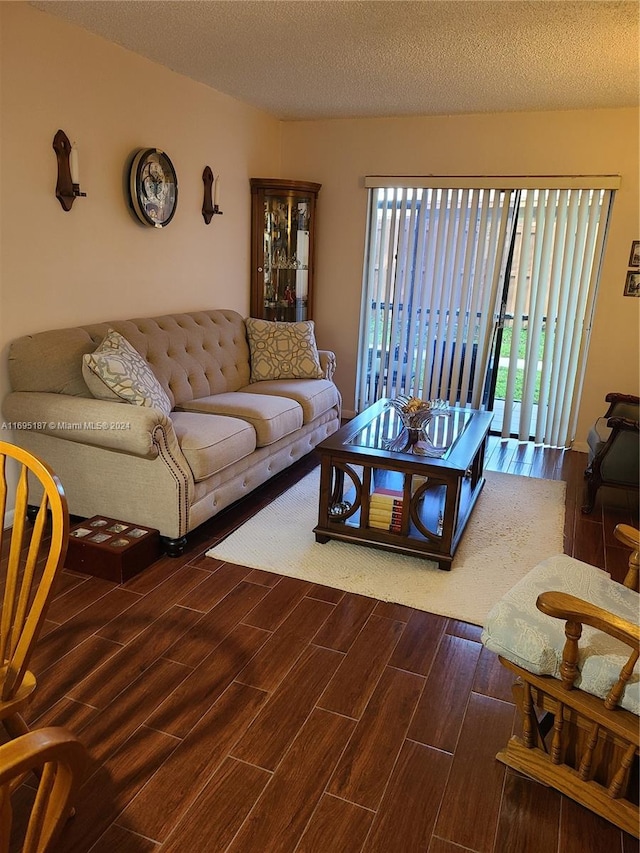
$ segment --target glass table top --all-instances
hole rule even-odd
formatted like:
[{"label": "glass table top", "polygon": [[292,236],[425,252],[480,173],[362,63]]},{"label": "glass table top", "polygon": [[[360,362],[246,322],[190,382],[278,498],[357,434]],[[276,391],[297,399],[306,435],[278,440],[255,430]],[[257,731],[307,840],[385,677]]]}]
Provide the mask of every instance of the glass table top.
[{"label": "glass table top", "polygon": [[413,453],[417,455],[439,458],[446,458],[464,431],[473,416],[473,410],[462,409],[454,407],[442,410],[436,410],[432,419],[425,427],[425,434],[407,430],[404,426],[395,408],[388,406],[350,439],[347,443],[355,446],[389,451]]}]

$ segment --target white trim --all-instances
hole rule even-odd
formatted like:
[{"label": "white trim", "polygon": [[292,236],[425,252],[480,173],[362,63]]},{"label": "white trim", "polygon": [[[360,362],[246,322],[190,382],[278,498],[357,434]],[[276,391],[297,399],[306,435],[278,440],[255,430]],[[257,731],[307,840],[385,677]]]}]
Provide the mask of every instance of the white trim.
[{"label": "white trim", "polygon": [[6,512],[4,518],[4,522],[3,520],[4,528],[2,529],[7,529],[13,527],[15,512],[14,508]]},{"label": "white trim", "polygon": [[382,176],[374,175],[364,177],[364,188],[400,188],[467,189],[620,189],[622,178],[618,175],[592,175],[558,176],[553,175],[527,176],[438,176],[434,175],[416,176]]}]

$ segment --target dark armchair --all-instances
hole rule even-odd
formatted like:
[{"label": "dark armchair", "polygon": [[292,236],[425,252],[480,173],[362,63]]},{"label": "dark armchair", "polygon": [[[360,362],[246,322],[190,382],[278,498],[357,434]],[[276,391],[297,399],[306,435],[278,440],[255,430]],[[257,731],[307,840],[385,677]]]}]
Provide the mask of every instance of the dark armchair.
[{"label": "dark armchair", "polygon": [[599,418],[590,431],[587,439],[589,446],[589,464],[585,472],[587,480],[586,500],[582,508],[583,513],[588,514],[593,510],[598,489],[602,485],[624,488],[639,489],[640,471],[640,434],[639,423],[640,397],[616,393],[608,393],[605,399],[609,404],[609,408],[603,417]]}]

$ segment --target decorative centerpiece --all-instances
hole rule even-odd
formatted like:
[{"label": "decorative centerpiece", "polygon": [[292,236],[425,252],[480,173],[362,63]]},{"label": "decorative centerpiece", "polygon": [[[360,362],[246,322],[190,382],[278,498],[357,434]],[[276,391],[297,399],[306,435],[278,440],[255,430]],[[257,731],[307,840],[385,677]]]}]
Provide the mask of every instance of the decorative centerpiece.
[{"label": "decorative centerpiece", "polygon": [[437,415],[449,415],[447,402],[440,399],[429,401],[424,401],[419,398],[402,395],[389,401],[388,405],[396,410],[401,421],[403,428],[396,438],[389,442],[386,449],[397,452],[411,452],[422,455],[439,455],[443,449],[434,447],[427,434],[427,427],[430,421]]}]

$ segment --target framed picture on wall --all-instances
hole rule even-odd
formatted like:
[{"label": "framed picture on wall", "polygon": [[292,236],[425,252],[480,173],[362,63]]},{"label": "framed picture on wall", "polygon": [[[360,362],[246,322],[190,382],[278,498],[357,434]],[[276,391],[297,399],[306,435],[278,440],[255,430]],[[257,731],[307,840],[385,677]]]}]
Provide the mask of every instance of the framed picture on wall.
[{"label": "framed picture on wall", "polygon": [[629,271],[627,273],[624,291],[624,296],[631,296],[640,297],[640,272]]},{"label": "framed picture on wall", "polygon": [[633,240],[632,243],[630,255],[628,265],[630,267],[640,267],[640,240]]}]

